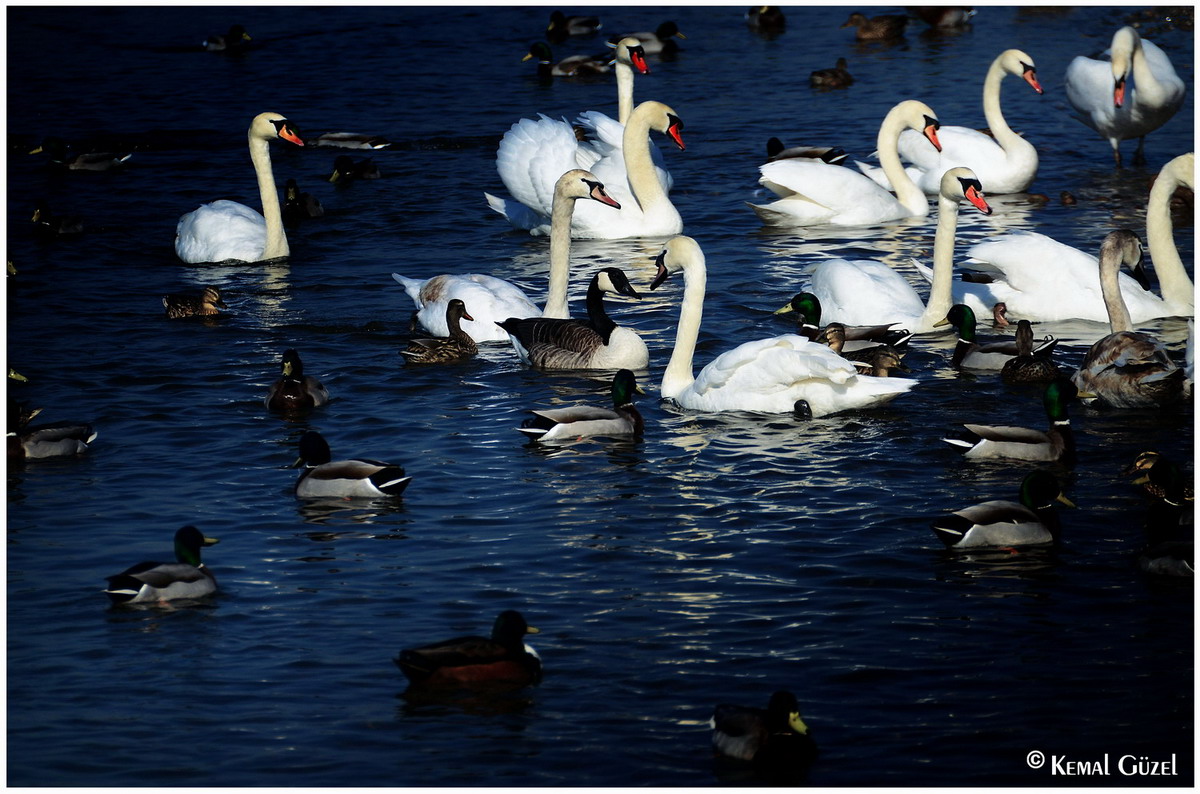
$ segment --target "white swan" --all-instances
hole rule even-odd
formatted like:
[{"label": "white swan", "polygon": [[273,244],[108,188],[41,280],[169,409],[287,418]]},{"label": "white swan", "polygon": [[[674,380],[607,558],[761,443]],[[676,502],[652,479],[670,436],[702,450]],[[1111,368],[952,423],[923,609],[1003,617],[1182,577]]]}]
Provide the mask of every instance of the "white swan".
[{"label": "white swan", "polygon": [[507,341],[510,337],[497,323],[511,317],[538,316],[568,318],[567,285],[569,274],[570,222],[578,199],[591,199],[617,209],[621,206],[607,194],[603,185],[590,172],[572,168],[557,179],[553,191],[549,262],[549,287],[544,311],[540,311],[521,289],[507,281],[483,274],[441,275],[425,280],[410,278],[394,273],[392,277],[403,286],[417,308],[416,318],[433,336],[444,337],[449,333],[446,321],[447,303],[454,298],[462,299],[473,319],[463,322],[462,327],[474,341]]},{"label": "white swan", "polygon": [[[1138,137],[1139,141],[1134,157],[1134,163],[1144,162],[1144,136],[1166,123],[1180,109],[1186,89],[1167,56],[1156,44],[1142,39],[1134,28],[1125,25],[1113,35],[1110,48],[1097,60],[1081,56],[1075,57],[1068,66],[1065,75],[1065,86],[1068,100],[1083,122],[1094,129],[1111,143],[1116,164],[1121,165],[1119,145],[1122,140]],[[1131,73],[1136,87],[1128,90],[1127,83]]]},{"label": "white swan", "polygon": [[811,281],[808,290],[818,297],[825,320],[851,325],[895,324],[917,334],[935,330],[935,325],[944,319],[952,305],[953,251],[960,200],[966,199],[987,216],[992,213],[978,181],[970,169],[958,167],[949,170],[942,175],[938,204],[938,220],[934,244],[932,276],[928,300],[924,302],[917,292],[901,274],[883,262],[863,260],[828,259],[810,267]]},{"label": "white swan", "polygon": [[1188,153],[1173,159],[1163,166],[1150,191],[1146,213],[1146,237],[1153,267],[1158,277],[1161,294],[1168,310],[1175,316],[1190,316],[1194,314],[1194,284],[1188,276],[1173,239],[1173,229],[1170,211],[1170,202],[1175,189],[1181,184],[1194,189],[1194,153]]},{"label": "white swan", "polygon": [[658,271],[650,289],[658,288],[672,272],[684,271],[684,293],[673,352],[660,384],[660,395],[685,408],[706,411],[749,411],[784,414],[796,410],[798,401],[806,401],[814,418],[840,411],[881,405],[915,386],[916,380],[858,375],[854,365],[824,345],[794,334],[747,342],[718,356],[693,377],[693,358],[702,317],[706,280],[705,257],[699,245],[689,236],[677,236],[667,241],[657,259]]},{"label": "white swan", "polygon": [[[1034,146],[1011,129],[1005,121],[1000,104],[1001,83],[1007,74],[1019,76],[1039,94],[1044,93],[1036,77],[1036,67],[1032,58],[1021,50],[1007,49],[994,59],[986,75],[983,88],[984,115],[991,135],[963,126],[941,126],[938,130],[938,139],[942,147],[940,153],[930,148],[920,135],[910,130],[901,133],[897,148],[902,159],[914,164],[905,170],[926,194],[938,194],[942,172],[954,166],[970,167],[991,195],[1023,192],[1033,180],[1038,167],[1038,155]],[[859,169],[886,188],[892,187],[881,169],[866,163],[857,162]]]},{"label": "white swan", "polygon": [[1184,372],[1171,360],[1163,346],[1150,335],[1132,331],[1133,326],[1118,285],[1117,274],[1122,264],[1134,265],[1142,259],[1142,246],[1136,235],[1129,230],[1118,230],[1107,235],[1100,248],[1099,265],[1099,279],[1110,323],[1111,333],[1093,344],[1072,379],[1081,392],[1088,392],[1112,407],[1154,407],[1174,403],[1183,396]]},{"label": "white swan", "polygon": [[924,135],[936,149],[941,150],[937,132],[940,125],[934,112],[924,103],[907,99],[891,109],[882,122],[877,137],[877,146],[881,168],[895,188],[895,196],[863,174],[838,166],[809,160],[791,159],[776,160],[760,166],[760,182],[781,198],[767,205],[748,204],[764,223],[783,225],[812,225],[816,224],[863,225],[929,214],[928,201],[924,193],[905,172],[897,151],[897,140],[902,130],[910,128]]},{"label": "white swan", "polygon": [[279,199],[273,176],[268,142],[272,139],[282,138],[300,146],[304,145],[300,136],[288,120],[279,113],[261,113],[254,118],[248,131],[250,156],[256,173],[263,210],[262,214],[242,204],[227,200],[214,201],[182,216],[177,224],[175,250],[179,258],[186,263],[236,261],[253,262],[288,257],[289,249],[283,225]]},{"label": "white swan", "polygon": [[668,236],[682,230],[682,219],[671,202],[651,156],[650,130],[667,133],[681,150],[685,148],[681,135],[682,122],[673,109],[662,103],[648,100],[635,107],[621,133],[621,148],[611,147],[596,160],[596,150],[580,143],[570,125],[543,117],[538,121],[524,119],[514,124],[501,141],[497,156],[497,168],[503,182],[516,201],[485,194],[490,206],[509,220],[516,228],[529,230],[533,235],[546,234],[551,184],[555,174],[571,168],[588,167],[606,186],[612,196],[621,204],[620,212],[588,206],[579,207],[572,218],[571,235],[577,239],[616,239],[638,236]]}]

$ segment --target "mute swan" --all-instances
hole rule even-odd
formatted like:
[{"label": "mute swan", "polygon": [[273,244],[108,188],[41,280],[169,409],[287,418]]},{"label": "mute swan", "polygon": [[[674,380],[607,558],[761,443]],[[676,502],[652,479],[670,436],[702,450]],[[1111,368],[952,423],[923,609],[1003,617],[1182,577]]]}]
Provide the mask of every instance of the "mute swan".
[{"label": "mute swan", "polygon": [[647,345],[633,329],[618,326],[606,313],[603,304],[603,293],[639,297],[619,268],[604,268],[595,274],[589,285],[587,296],[588,321],[544,317],[508,318],[500,324],[511,336],[519,357],[525,363],[548,369],[645,369],[649,361]]},{"label": "mute swan", "polygon": [[1048,355],[1034,355],[1034,337],[1031,323],[1027,320],[1019,320],[1017,326],[1015,335],[1018,352],[1016,356],[1005,363],[1001,369],[1001,379],[1007,383],[1022,383],[1049,382],[1058,378],[1060,374],[1059,368]]},{"label": "mute swan", "polygon": [[[1074,57],[1064,74],[1067,97],[1081,121],[1094,129],[1110,142],[1116,165],[1121,166],[1120,143],[1124,139],[1139,138],[1133,163],[1144,162],[1144,141],[1146,135],[1166,123],[1181,107],[1186,89],[1165,52],[1152,42],[1142,39],[1134,28],[1125,25],[1113,35],[1110,48],[1097,60],[1081,56]],[[1127,83],[1131,73],[1136,85],[1127,91]]]},{"label": "mute swan", "polygon": [[541,661],[536,651],[524,642],[524,635],[540,633],[538,629],[527,625],[525,618],[516,610],[504,610],[496,619],[489,637],[472,636],[458,637],[416,648],[402,650],[393,661],[413,685],[469,686],[507,684],[524,686],[539,683],[541,676]]},{"label": "mute swan", "polygon": [[628,436],[641,437],[644,432],[644,419],[633,403],[633,393],[645,393],[637,386],[634,374],[629,369],[620,369],[614,376],[611,387],[612,409],[599,408],[586,405],[579,405],[550,409],[532,410],[533,418],[525,420],[518,430],[533,440],[546,441],[561,439],[573,440],[584,437],[607,436]]},{"label": "mute swan", "polygon": [[400,466],[364,459],[332,460],[330,448],[319,432],[309,430],[302,435],[299,442],[299,457],[293,467],[306,467],[294,487],[296,496],[301,498],[320,497],[337,497],[342,498],[400,496],[412,480]]},{"label": "mute swan", "polygon": [[1004,500],[988,501],[957,510],[932,522],[931,526],[937,536],[950,548],[1003,547],[1057,543],[1061,525],[1053,504],[1056,500],[1071,508],[1075,505],[1062,493],[1060,484],[1053,474],[1043,471],[1036,471],[1024,477],[1020,490],[1020,504]]},{"label": "mute swan", "polygon": [[791,691],[781,690],[772,694],[766,709],[719,703],[715,708],[710,723],[713,730],[712,743],[715,752],[727,757],[754,762],[756,766],[770,766],[772,772],[786,772],[785,766],[795,767],[795,771],[800,771],[816,757],[817,749],[807,726],[801,717],[797,699]]},{"label": "mute swan", "polygon": [[1101,245],[1099,260],[1099,279],[1112,333],[1094,343],[1088,351],[1072,379],[1079,390],[1089,392],[1112,407],[1155,407],[1174,403],[1182,397],[1184,373],[1169,357],[1164,347],[1150,335],[1132,331],[1133,325],[1121,295],[1116,274],[1122,263],[1132,265],[1142,258],[1142,246],[1136,235],[1129,230],[1117,230],[1107,235]]},{"label": "mute swan", "polygon": [[791,159],[776,160],[760,166],[760,183],[781,198],[765,206],[749,204],[765,224],[811,225],[815,224],[864,225],[910,217],[926,215],[929,211],[927,198],[905,173],[897,152],[897,139],[903,129],[910,128],[923,134],[936,149],[940,150],[937,131],[940,125],[933,111],[923,102],[907,100],[893,107],[885,117],[878,132],[877,146],[881,168],[897,191],[895,196],[864,175],[839,166],[805,160]]},{"label": "mute swan", "polygon": [[907,16],[887,14],[874,16],[869,18],[859,12],[853,12],[847,21],[839,27],[843,28],[852,27],[856,28],[856,40],[863,41],[891,40],[903,36],[908,20]]},{"label": "mute swan", "polygon": [[1094,395],[1080,393],[1072,382],[1065,377],[1057,379],[1046,387],[1043,396],[1043,404],[1050,426],[1046,432],[1021,427],[968,424],[963,425],[973,436],[972,442],[949,438],[942,439],[955,446],[966,448],[963,457],[969,459],[986,459],[1023,460],[1043,462],[1060,461],[1072,466],[1075,461],[1075,443],[1068,413],[1068,404],[1077,397],[1086,398]]},{"label": "mute swan", "polygon": [[592,160],[590,167],[620,205],[620,213],[587,205],[578,207],[571,220],[571,236],[577,239],[617,239],[636,236],[665,236],[680,232],[683,223],[654,167],[648,135],[651,130],[667,133],[680,149],[685,148],[681,135],[683,124],[673,109],[663,103],[648,101],[637,105],[623,131],[621,148],[610,147],[605,155],[595,160],[596,151],[581,144],[570,126],[542,116],[540,121],[520,120],[503,136],[496,163],[502,180],[516,200],[506,200],[484,193],[490,206],[520,229],[529,229],[532,235],[546,234],[552,174],[579,166],[579,159]]},{"label": "mute swan", "polygon": [[931,332],[950,310],[953,273],[953,248],[960,200],[966,199],[987,216],[992,211],[985,199],[980,184],[968,168],[953,168],[943,175],[934,245],[932,276],[928,300],[923,302],[917,292],[901,274],[883,262],[864,260],[829,259],[812,266],[809,291],[817,296],[826,319],[852,325],[873,325],[885,323],[901,326],[914,333]]},{"label": "mute swan", "polygon": [[590,199],[619,209],[621,205],[606,193],[604,186],[591,172],[572,168],[562,174],[553,185],[549,262],[549,288],[544,312],[540,311],[519,288],[508,282],[485,274],[441,275],[425,280],[409,278],[393,273],[392,277],[403,286],[417,308],[417,319],[434,336],[445,337],[449,332],[445,319],[447,302],[456,296],[470,307],[473,319],[463,327],[474,341],[508,341],[509,335],[497,324],[510,317],[529,317],[540,314],[545,317],[568,318],[567,285],[569,275],[570,225],[578,199]]},{"label": "mute swan", "polygon": [[859,376],[853,364],[823,345],[794,334],[747,342],[717,357],[693,377],[692,363],[702,317],[706,278],[705,257],[699,245],[691,237],[677,236],[667,241],[657,259],[658,271],[650,289],[658,288],[672,273],[684,271],[684,293],[673,352],[660,384],[660,395],[685,408],[706,411],[752,411],[770,413],[791,413],[798,401],[806,401],[814,418],[840,411],[881,405],[915,386],[916,380]]},{"label": "mute swan", "polygon": [[167,317],[173,319],[197,316],[207,316],[220,314],[219,308],[228,308],[221,296],[219,288],[212,286],[208,286],[199,295],[178,293],[167,294],[162,297],[162,303]]},{"label": "mute swan", "polygon": [[188,525],[175,532],[174,543],[176,563],[141,562],[116,575],[107,577],[108,587],[105,592],[115,604],[157,602],[185,598],[196,598],[209,595],[217,590],[216,579],[201,561],[201,547],[217,544],[217,539],[204,536],[196,527]]},{"label": "mute swan", "polygon": [[453,362],[474,356],[479,351],[476,344],[460,325],[461,319],[474,320],[468,312],[462,300],[455,298],[448,302],[446,311],[447,337],[434,339],[420,338],[413,339],[405,350],[399,351],[409,363],[420,364],[432,364]]},{"label": "mute swan", "polygon": [[[1033,180],[1038,166],[1038,155],[1033,145],[1011,130],[1004,118],[1000,104],[1001,83],[1007,74],[1019,76],[1039,94],[1044,92],[1037,79],[1033,58],[1020,50],[1010,49],[1001,53],[992,63],[985,78],[983,90],[984,113],[991,135],[962,126],[942,126],[938,128],[938,139],[941,145],[940,152],[931,150],[916,132],[905,130],[899,137],[898,148],[901,158],[913,164],[905,171],[926,194],[933,194],[939,191],[941,174],[949,168],[957,166],[970,167],[991,195],[1023,192]],[[879,168],[859,162],[858,168],[885,188],[891,188],[891,183]]]},{"label": "mute swan", "polygon": [[304,143],[292,124],[279,113],[260,113],[253,120],[248,131],[250,154],[257,178],[263,211],[263,215],[242,204],[224,199],[205,204],[181,217],[176,229],[175,250],[181,260],[187,263],[235,261],[252,262],[289,257],[289,249],[282,221],[281,209],[272,171],[268,141],[281,138],[302,147]]},{"label": "mute swan", "polygon": [[296,349],[287,349],[282,356],[280,366],[281,376],[272,385],[264,401],[268,410],[289,413],[306,412],[329,402],[330,396],[328,391],[318,378],[304,373],[303,363]]},{"label": "mute swan", "polygon": [[1147,242],[1153,267],[1158,277],[1161,294],[1166,307],[1174,316],[1190,316],[1194,314],[1194,288],[1192,280],[1188,276],[1173,239],[1173,229],[1170,208],[1171,197],[1180,184],[1194,189],[1194,153],[1188,153],[1173,159],[1163,166],[1151,189],[1147,203],[1146,218]]}]

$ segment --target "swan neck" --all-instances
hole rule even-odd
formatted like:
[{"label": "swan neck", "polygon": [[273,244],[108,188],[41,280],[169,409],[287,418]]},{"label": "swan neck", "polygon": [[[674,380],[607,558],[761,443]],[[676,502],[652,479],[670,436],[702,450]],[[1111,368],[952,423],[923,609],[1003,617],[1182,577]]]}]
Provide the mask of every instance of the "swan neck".
[{"label": "swan neck", "polygon": [[933,273],[928,301],[920,325],[927,328],[946,317],[952,305],[953,255],[959,205],[957,200],[939,195],[939,213],[935,236],[933,258]]},{"label": "swan neck", "polygon": [[1164,168],[1152,186],[1147,205],[1146,221],[1147,227],[1147,242],[1153,267],[1157,274],[1163,299],[1175,309],[1191,314],[1194,307],[1194,286],[1186,271],[1173,239],[1173,225],[1170,213],[1170,200],[1180,181],[1171,168]]},{"label": "swan neck", "polygon": [[556,195],[552,205],[549,256],[549,281],[546,301],[542,317],[564,319],[569,318],[568,295],[569,266],[571,242],[571,223],[575,200],[567,197]]},{"label": "swan neck", "polygon": [[1121,262],[1121,254],[1118,249],[1106,245],[1101,248],[1099,259],[1099,267],[1102,295],[1109,318],[1111,333],[1132,331],[1134,326],[1120,290],[1119,273]]},{"label": "swan neck", "polygon": [[703,305],[706,288],[706,271],[704,260],[700,260],[684,267],[684,290],[673,351],[661,381],[660,394],[662,398],[674,398],[694,382],[693,359],[703,312]]},{"label": "swan neck", "polygon": [[1148,104],[1154,106],[1162,104],[1165,100],[1166,88],[1155,76],[1145,56],[1140,38],[1135,45],[1130,57],[1132,73],[1138,96],[1133,98],[1137,104]]},{"label": "swan neck", "polygon": [[667,201],[666,195],[655,171],[650,151],[651,144],[649,136],[650,127],[645,117],[631,117],[630,122],[625,125],[622,141],[624,162],[631,191],[644,214],[649,212],[651,207]]},{"label": "swan neck", "polygon": [[623,125],[627,124],[633,108],[633,91],[634,75],[632,67],[618,60],[615,65],[618,101],[618,121]]},{"label": "swan neck", "polygon": [[984,114],[988,127],[997,143],[1005,150],[1009,150],[1014,140],[1023,140],[1014,133],[1007,123],[1003,115],[1000,102],[1001,89],[1002,81],[1008,73],[998,57],[990,67],[985,78],[983,92],[983,106]]},{"label": "swan neck", "polygon": [[256,174],[266,229],[266,239],[261,259],[268,260],[289,256],[290,252],[284,229],[278,192],[274,181],[268,141],[251,133],[249,133],[249,151]]},{"label": "swan neck", "polygon": [[895,192],[897,200],[914,216],[923,216],[928,214],[928,201],[922,189],[914,183],[905,170],[898,152],[898,139],[906,125],[896,114],[889,114],[881,124],[877,138],[877,148],[880,165],[883,172],[887,177]]}]

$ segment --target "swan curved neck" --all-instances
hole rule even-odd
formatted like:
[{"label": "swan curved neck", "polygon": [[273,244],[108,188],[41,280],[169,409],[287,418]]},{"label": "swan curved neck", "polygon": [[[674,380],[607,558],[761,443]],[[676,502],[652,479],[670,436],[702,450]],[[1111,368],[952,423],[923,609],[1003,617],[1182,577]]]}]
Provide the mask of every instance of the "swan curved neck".
[{"label": "swan curved neck", "polygon": [[985,78],[983,92],[983,106],[984,114],[988,127],[997,143],[1007,152],[1012,146],[1025,141],[1020,136],[1013,132],[1007,123],[1003,115],[1000,102],[1000,98],[1002,81],[1008,73],[1001,62],[1002,55],[994,61],[990,67]]},{"label": "swan curved neck", "polygon": [[704,258],[685,266],[683,272],[685,285],[673,351],[660,383],[660,395],[664,398],[674,398],[694,382],[693,359],[702,317],[706,285],[706,270]]},{"label": "swan curved neck", "polygon": [[935,236],[933,258],[933,274],[925,310],[918,323],[920,327],[928,329],[935,323],[945,318],[952,305],[953,253],[959,208],[958,201],[939,194],[939,214]]},{"label": "swan curved neck", "polygon": [[632,67],[618,60],[615,65],[618,100],[618,121],[623,125],[627,124],[633,108],[633,93],[634,73]]},{"label": "swan curved neck", "polygon": [[266,240],[261,259],[268,260],[289,256],[290,252],[283,224],[280,204],[277,189],[274,181],[268,141],[250,132],[249,137],[249,151],[256,174],[266,229]]},{"label": "swan curved neck", "polygon": [[1142,42],[1139,38],[1135,43],[1130,57],[1131,63],[1131,69],[1138,96],[1135,98],[1138,104],[1148,104],[1156,107],[1164,103],[1168,92],[1166,86],[1158,80],[1154,74],[1144,53]]},{"label": "swan curved neck", "polygon": [[1108,245],[1106,240],[1106,244],[1102,245],[1099,258],[1099,267],[1102,295],[1109,318],[1112,333],[1133,331],[1133,324],[1120,290],[1119,273],[1121,262],[1121,252],[1116,247]]},{"label": "swan curved neck", "polygon": [[656,173],[650,151],[651,143],[649,138],[650,126],[644,116],[631,116],[625,127],[622,138],[623,156],[630,188],[644,215],[654,207],[669,202]]},{"label": "swan curved neck", "polygon": [[877,137],[877,148],[880,165],[883,172],[887,177],[895,192],[897,200],[914,216],[923,216],[928,214],[928,201],[922,189],[915,184],[905,171],[898,152],[898,142],[900,134],[907,125],[897,116],[890,113],[881,125]]},{"label": "swan curved neck", "polygon": [[1147,227],[1147,242],[1152,263],[1158,277],[1163,299],[1176,311],[1186,314],[1194,313],[1194,286],[1186,271],[1173,239],[1173,226],[1170,213],[1170,200],[1176,188],[1182,181],[1177,169],[1187,166],[1173,162],[1164,168],[1152,186],[1147,205],[1146,221]]},{"label": "swan curved neck", "polygon": [[549,282],[546,302],[542,313],[542,317],[566,319],[570,317],[568,305],[568,288],[571,239],[571,222],[575,203],[574,199],[556,195],[552,205],[549,256]]}]

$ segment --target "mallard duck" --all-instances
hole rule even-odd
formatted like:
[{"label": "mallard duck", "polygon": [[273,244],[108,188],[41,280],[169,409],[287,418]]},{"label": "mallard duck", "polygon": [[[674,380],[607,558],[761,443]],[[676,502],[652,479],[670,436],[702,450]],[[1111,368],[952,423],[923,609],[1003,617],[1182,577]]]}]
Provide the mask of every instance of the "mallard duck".
[{"label": "mallard duck", "polygon": [[943,6],[923,6],[921,7],[905,7],[909,12],[914,14],[933,29],[947,29],[965,26],[977,12],[971,7]]},{"label": "mallard duck", "polygon": [[287,349],[281,357],[281,377],[272,384],[264,401],[265,406],[270,410],[288,413],[306,412],[327,403],[330,398],[328,390],[316,377],[304,374],[302,361],[296,349]]},{"label": "mallard duck", "polygon": [[1194,491],[1191,484],[1177,464],[1155,451],[1143,451],[1123,470],[1124,474],[1139,474],[1133,481],[1146,500],[1145,524],[1147,544],[1138,554],[1138,565],[1144,571],[1154,574],[1189,577],[1194,576],[1194,542],[1190,537],[1190,526],[1193,522]]},{"label": "mallard duck", "polygon": [[786,28],[786,19],[781,9],[774,6],[751,6],[745,16],[748,27],[761,34],[778,34]]},{"label": "mallard duck", "polygon": [[371,158],[361,159],[356,159],[346,155],[341,155],[335,159],[334,168],[328,180],[332,183],[340,182],[345,183],[353,180],[362,179],[368,180],[381,178],[380,170]]},{"label": "mallard duck", "polygon": [[295,222],[324,215],[324,210],[319,200],[309,193],[300,191],[295,179],[288,179],[285,186],[285,196],[282,208],[282,217],[285,222]]},{"label": "mallard duck", "polygon": [[162,296],[162,303],[167,317],[173,319],[197,316],[206,316],[220,314],[219,308],[228,308],[221,296],[219,288],[214,286],[208,286],[199,295],[193,294],[174,293]]},{"label": "mallard duck", "polygon": [[950,548],[1003,547],[1049,544],[1058,541],[1061,525],[1054,507],[1055,500],[1069,507],[1075,506],[1062,492],[1058,480],[1048,472],[1036,471],[1024,477],[1020,489],[1020,504],[1003,500],[989,501],[966,507],[934,520],[931,525],[936,535]]},{"label": "mallard duck", "polygon": [[218,543],[217,539],[204,536],[196,527],[189,525],[178,530],[174,537],[176,563],[143,562],[107,579],[109,584],[105,592],[116,604],[159,602],[187,598],[198,598],[214,593],[217,588],[215,577],[201,561],[201,548]]},{"label": "mallard duck", "polygon": [[613,56],[609,54],[591,56],[583,55],[573,55],[556,62],[548,45],[543,42],[537,42],[530,45],[528,53],[521,60],[537,59],[539,77],[579,77],[605,74],[612,70]]},{"label": "mallard duck", "polygon": [[611,389],[613,408],[609,409],[580,405],[561,408],[532,410],[533,418],[525,420],[518,430],[533,440],[544,441],[600,436],[627,436],[642,437],[644,430],[644,419],[633,403],[633,393],[644,394],[643,390],[637,386],[634,373],[627,369],[621,369],[614,376]]},{"label": "mallard duck", "polygon": [[478,353],[477,343],[461,328],[460,321],[464,319],[472,321],[475,319],[467,312],[464,302],[460,299],[454,298],[447,303],[446,319],[449,335],[443,338],[414,338],[405,350],[399,351],[410,364],[428,364],[447,363],[471,357]]},{"label": "mallard duck", "polygon": [[35,207],[31,220],[35,225],[35,231],[39,234],[49,237],[60,236],[75,236],[84,232],[84,226],[79,216],[61,216],[53,214],[43,202]]},{"label": "mallard duck", "polygon": [[778,137],[773,137],[768,140],[766,147],[768,162],[785,159],[798,158],[805,158],[817,160],[832,165],[841,165],[848,154],[841,147],[827,146],[809,146],[801,145],[786,147]]},{"label": "mallard duck", "polygon": [[12,461],[78,456],[87,452],[90,444],[98,435],[89,423],[63,422],[30,426],[29,422],[41,412],[41,408],[28,410],[23,403],[9,401],[9,428],[7,434],[8,458]]},{"label": "mallard duck", "polygon": [[1136,234],[1128,230],[1117,230],[1107,235],[1100,248],[1099,263],[1101,288],[1112,332],[1093,344],[1087,352],[1079,369],[1074,373],[1073,380],[1080,390],[1088,392],[1112,407],[1158,407],[1172,404],[1182,399],[1185,377],[1184,370],[1176,365],[1160,342],[1148,334],[1135,332],[1118,283],[1117,274],[1121,265],[1140,263],[1142,256],[1142,245]]},{"label": "mallard duck", "polygon": [[132,155],[128,153],[94,152],[78,153],[71,152],[66,142],[61,138],[54,136],[46,136],[41,145],[30,151],[30,154],[46,153],[50,165],[72,170],[106,171],[121,165],[130,159]]},{"label": "mallard duck", "polygon": [[209,36],[202,44],[205,50],[211,52],[224,52],[241,50],[246,47],[246,42],[253,40],[242,25],[236,24],[230,27],[226,34]]},{"label": "mallard duck", "polygon": [[973,459],[998,459],[1040,461],[1060,461],[1071,466],[1075,460],[1075,444],[1068,413],[1068,404],[1077,397],[1088,398],[1088,393],[1081,394],[1070,380],[1064,377],[1049,384],[1043,395],[1043,404],[1050,426],[1046,431],[1012,426],[994,426],[970,424],[963,425],[974,437],[969,441],[951,438],[942,439],[948,443],[968,449],[963,457]]},{"label": "mallard duck", "polygon": [[620,268],[603,268],[592,277],[587,294],[588,321],[545,317],[509,318],[498,324],[510,334],[521,361],[537,367],[549,369],[614,369],[619,368],[642,369],[648,365],[648,349],[641,337],[630,328],[618,326],[606,313],[603,303],[604,293],[640,298]]},{"label": "mallard duck", "polygon": [[[838,322],[841,329],[840,335],[842,340],[841,350],[836,350],[846,358],[844,351],[853,352],[884,344],[892,346],[901,356],[912,334],[904,329],[893,329],[887,324],[868,326],[847,326]],[[797,313],[798,328],[797,333],[816,342],[824,332],[821,327],[822,309],[819,298],[811,292],[802,292],[797,294],[786,304],[774,312],[778,315],[793,312]],[[821,342],[829,345],[828,337]]]},{"label": "mallard duck", "polygon": [[674,38],[686,39],[685,35],[679,31],[677,24],[673,21],[666,21],[661,24],[652,32],[641,31],[610,37],[609,42],[614,44],[622,39],[630,37],[637,39],[641,44],[646,54],[672,54],[678,50],[678,45]]},{"label": "mallard duck", "polygon": [[[1007,339],[981,344],[976,339],[976,318],[971,308],[964,304],[954,304],[944,319],[934,323],[935,328],[949,324],[954,326],[958,332],[958,341],[955,348],[951,363],[954,368],[989,369],[1002,369],[1004,365],[1020,354],[1020,347],[1015,340]],[[1048,358],[1057,344],[1057,340],[1052,337],[1047,337],[1032,349],[1032,355]]]},{"label": "mallard duck", "polygon": [[329,446],[320,433],[310,430],[302,435],[299,442],[299,457],[293,467],[306,467],[295,485],[295,495],[302,498],[319,497],[366,498],[396,496],[402,495],[411,480],[400,466],[367,459],[350,459],[333,461]]},{"label": "mallard duck", "polygon": [[601,29],[602,23],[597,16],[574,15],[568,16],[558,9],[551,13],[546,31],[547,38],[552,41],[561,41],[570,36],[584,36],[593,35]]},{"label": "mallard duck", "polygon": [[536,651],[524,642],[524,635],[540,633],[538,629],[528,626],[524,617],[516,610],[504,610],[495,620],[490,637],[464,636],[416,648],[402,650],[393,661],[413,685],[467,686],[493,683],[524,686],[538,683],[541,678],[541,661]]},{"label": "mallard duck", "polygon": [[[844,358],[854,363],[860,373],[880,377],[888,377],[892,368],[904,372],[912,371],[902,363],[902,352],[891,344],[881,342],[853,350],[845,350],[847,330],[841,323],[829,323],[814,340],[826,345]],[[908,334],[901,344],[905,343],[912,334]]]},{"label": "mallard duck", "polygon": [[726,704],[718,704],[709,723],[713,730],[712,745],[716,754],[741,760],[754,762],[756,766],[767,766],[776,769],[790,764],[800,769],[808,765],[817,754],[817,748],[801,716],[796,696],[789,691],[779,690],[772,695],[766,709]]},{"label": "mallard duck", "polygon": [[351,132],[329,132],[305,139],[305,144],[317,147],[325,147],[355,149],[365,149],[376,150],[391,147],[391,142],[382,136]]},{"label": "mallard duck", "polygon": [[878,15],[868,18],[860,12],[855,12],[839,27],[843,28],[852,27],[856,28],[856,39],[860,41],[888,40],[902,37],[909,18],[903,15]]},{"label": "mallard duck", "polygon": [[1178,465],[1156,451],[1142,451],[1130,465],[1123,470],[1124,474],[1139,474],[1132,482],[1137,485],[1146,497],[1177,504],[1194,500],[1194,487],[1186,478]]},{"label": "mallard duck", "polygon": [[1015,340],[1018,352],[1015,357],[1005,362],[1001,370],[1001,379],[1009,383],[1022,383],[1051,382],[1058,378],[1061,373],[1049,354],[1034,354],[1034,336],[1031,323],[1027,320],[1020,320],[1017,325]]},{"label": "mallard duck", "polygon": [[844,56],[837,59],[835,67],[816,70],[810,73],[810,85],[814,87],[831,88],[846,88],[854,82],[854,78],[848,71],[848,64]]}]

